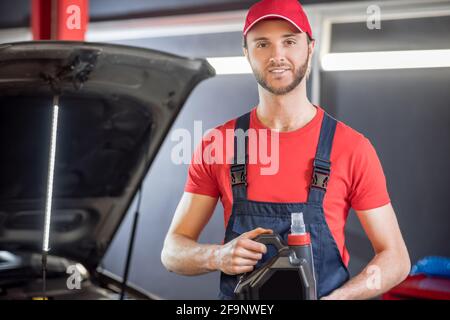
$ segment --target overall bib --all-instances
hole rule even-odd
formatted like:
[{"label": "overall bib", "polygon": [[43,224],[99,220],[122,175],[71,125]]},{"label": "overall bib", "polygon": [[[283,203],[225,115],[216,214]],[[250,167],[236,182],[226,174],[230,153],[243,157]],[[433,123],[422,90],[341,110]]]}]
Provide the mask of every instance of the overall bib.
[{"label": "overall bib", "polygon": [[[313,175],[309,190],[308,198],[306,203],[279,203],[247,200],[247,170],[246,165],[248,161],[248,136],[245,136],[245,155],[240,158],[240,154],[237,149],[237,137],[236,130],[241,129],[247,133],[250,120],[250,113],[244,114],[237,119],[235,127],[234,148],[234,160],[230,170],[233,198],[232,212],[226,229],[224,243],[229,242],[243,233],[259,227],[271,229],[276,233],[287,243],[287,236],[290,232],[291,212],[303,212],[304,221],[306,226],[306,231],[310,233],[312,244],[315,274],[317,285],[317,298],[327,295],[337,288],[343,285],[350,278],[348,270],[343,262],[337,246],[325,219],[323,207],[323,201],[331,169],[330,156],[337,121],[325,112],[322,123],[318,145],[313,165]],[[238,282],[240,275],[228,275],[221,272],[219,299],[234,299],[234,289]],[[276,254],[276,249],[268,245],[267,252],[254,268],[256,269]]]}]

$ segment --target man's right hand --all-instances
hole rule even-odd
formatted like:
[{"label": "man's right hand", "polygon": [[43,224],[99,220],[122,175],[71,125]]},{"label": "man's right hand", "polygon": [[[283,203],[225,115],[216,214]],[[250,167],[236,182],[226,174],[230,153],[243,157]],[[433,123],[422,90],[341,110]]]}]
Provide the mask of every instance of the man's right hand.
[{"label": "man's right hand", "polygon": [[218,251],[217,260],[218,269],[226,274],[233,275],[252,271],[257,263],[267,251],[267,249],[265,245],[252,240],[261,234],[270,234],[274,232],[271,229],[257,228],[243,234],[229,242],[221,246]]}]

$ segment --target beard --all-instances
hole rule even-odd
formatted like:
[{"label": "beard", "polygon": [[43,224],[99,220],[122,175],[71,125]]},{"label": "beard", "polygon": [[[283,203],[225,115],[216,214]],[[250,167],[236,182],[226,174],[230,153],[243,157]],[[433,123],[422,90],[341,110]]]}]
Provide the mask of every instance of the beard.
[{"label": "beard", "polygon": [[[257,83],[262,87],[271,93],[275,95],[284,95],[290,92],[296,88],[301,82],[304,78],[306,74],[308,66],[309,58],[309,49],[308,51],[308,55],[305,62],[296,70],[294,70],[294,78],[292,82],[288,85],[283,87],[274,87],[270,85],[264,76],[264,74],[255,68],[252,67]],[[269,67],[282,67],[286,65],[280,64],[273,64]]]}]

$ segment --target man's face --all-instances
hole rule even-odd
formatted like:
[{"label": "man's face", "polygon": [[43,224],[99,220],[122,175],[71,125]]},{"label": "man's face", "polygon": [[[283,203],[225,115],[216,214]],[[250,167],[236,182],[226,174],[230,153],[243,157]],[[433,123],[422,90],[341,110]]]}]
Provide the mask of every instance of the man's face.
[{"label": "man's face", "polygon": [[283,95],[288,93],[295,89],[301,82],[306,74],[309,64],[313,46],[308,45],[306,33],[301,33],[290,23],[282,19],[272,19],[259,22],[247,33],[247,47],[244,51],[249,61],[257,81],[265,89],[275,95]]}]

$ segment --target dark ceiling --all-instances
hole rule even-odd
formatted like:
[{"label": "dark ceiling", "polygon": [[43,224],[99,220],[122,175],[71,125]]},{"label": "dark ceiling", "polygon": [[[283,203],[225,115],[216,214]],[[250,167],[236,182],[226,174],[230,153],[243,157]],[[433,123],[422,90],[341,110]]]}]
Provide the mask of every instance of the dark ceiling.
[{"label": "dark ceiling", "polygon": [[[143,17],[150,17],[174,15],[224,11],[246,9],[256,2],[256,0],[150,0],[128,0],[124,1],[110,0],[89,0],[90,21],[99,21],[119,19],[127,19]],[[29,21],[31,4],[31,0],[15,0],[13,1],[0,1],[0,28],[7,28],[24,27],[29,26]],[[338,2],[335,0],[302,0],[301,4],[312,4]],[[358,1],[356,0],[346,0],[349,1]]]}]

